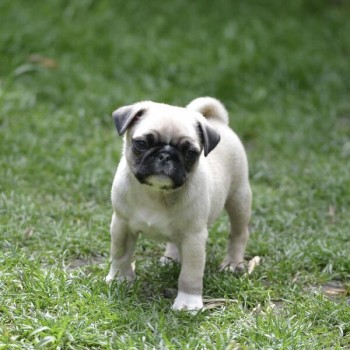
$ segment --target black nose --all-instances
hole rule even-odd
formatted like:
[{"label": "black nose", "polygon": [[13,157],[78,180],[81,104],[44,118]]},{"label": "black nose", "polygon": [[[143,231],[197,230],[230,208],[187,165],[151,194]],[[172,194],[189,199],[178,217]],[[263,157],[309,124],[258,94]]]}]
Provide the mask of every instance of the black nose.
[{"label": "black nose", "polygon": [[158,155],[158,159],[161,161],[162,161],[166,162],[170,160],[171,158],[170,154],[166,153],[161,153]]}]

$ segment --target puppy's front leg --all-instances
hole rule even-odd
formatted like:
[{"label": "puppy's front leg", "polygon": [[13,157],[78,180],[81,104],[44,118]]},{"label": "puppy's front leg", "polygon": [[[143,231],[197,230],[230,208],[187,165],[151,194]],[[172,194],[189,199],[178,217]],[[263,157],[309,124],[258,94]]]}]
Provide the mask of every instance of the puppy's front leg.
[{"label": "puppy's front leg", "polygon": [[181,270],[178,283],[178,294],[172,307],[175,310],[194,310],[201,309],[203,306],[202,297],[203,279],[205,264],[205,255],[206,242],[208,234],[207,229],[206,229],[196,234],[187,234],[183,239],[180,245],[182,262]]},{"label": "puppy's front leg", "polygon": [[116,214],[113,214],[110,228],[111,234],[111,241],[110,270],[106,278],[106,282],[110,283],[116,276],[119,281],[125,281],[123,280],[132,281],[135,277],[135,273],[132,267],[131,262],[137,239],[137,235],[130,234],[128,231],[127,226],[124,220],[119,219]]}]

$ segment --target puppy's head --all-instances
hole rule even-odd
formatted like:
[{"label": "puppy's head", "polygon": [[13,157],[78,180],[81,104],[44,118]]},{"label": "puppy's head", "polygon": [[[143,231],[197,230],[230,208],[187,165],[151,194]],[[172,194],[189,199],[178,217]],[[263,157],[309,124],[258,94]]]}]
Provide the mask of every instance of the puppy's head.
[{"label": "puppy's head", "polygon": [[114,121],[119,135],[126,133],[124,141],[124,154],[132,172],[140,183],[164,190],[172,190],[182,186],[197,166],[202,151],[206,157],[216,146],[221,139],[217,132],[200,113],[183,108],[146,101],[119,108],[113,114]]}]

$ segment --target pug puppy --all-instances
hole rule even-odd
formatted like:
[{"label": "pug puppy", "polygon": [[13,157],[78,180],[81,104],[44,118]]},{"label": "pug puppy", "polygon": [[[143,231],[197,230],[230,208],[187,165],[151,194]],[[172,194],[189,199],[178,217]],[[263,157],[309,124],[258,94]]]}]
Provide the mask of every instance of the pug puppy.
[{"label": "pug puppy", "polygon": [[132,260],[137,237],[141,233],[159,241],[167,242],[165,253],[161,259],[163,263],[174,260],[181,263],[181,270],[178,282],[178,293],[172,308],[176,310],[195,310],[203,307],[202,294],[208,228],[224,209],[227,211],[231,226],[227,252],[220,269],[237,270],[243,261],[245,249],[249,235],[248,224],[250,218],[252,196],[248,178],[248,165],[244,147],[236,134],[229,128],[227,111],[218,100],[208,97],[203,97],[194,100],[185,108],[146,101],[119,108],[113,114],[115,125],[119,135],[124,135],[123,154],[116,172],[112,188],[112,203],[114,211],[110,227],[111,235],[111,247],[110,270],[106,278],[108,283],[114,279],[132,281],[135,277]]}]

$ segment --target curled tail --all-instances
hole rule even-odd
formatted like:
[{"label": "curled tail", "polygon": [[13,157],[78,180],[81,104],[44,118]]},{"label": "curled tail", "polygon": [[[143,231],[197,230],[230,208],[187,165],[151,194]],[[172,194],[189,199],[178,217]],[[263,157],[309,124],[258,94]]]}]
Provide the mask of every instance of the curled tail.
[{"label": "curled tail", "polygon": [[198,112],[202,114],[205,118],[218,120],[228,124],[229,120],[227,111],[223,104],[218,100],[214,98],[210,97],[200,97],[195,99],[186,106],[187,109],[193,110]]}]

